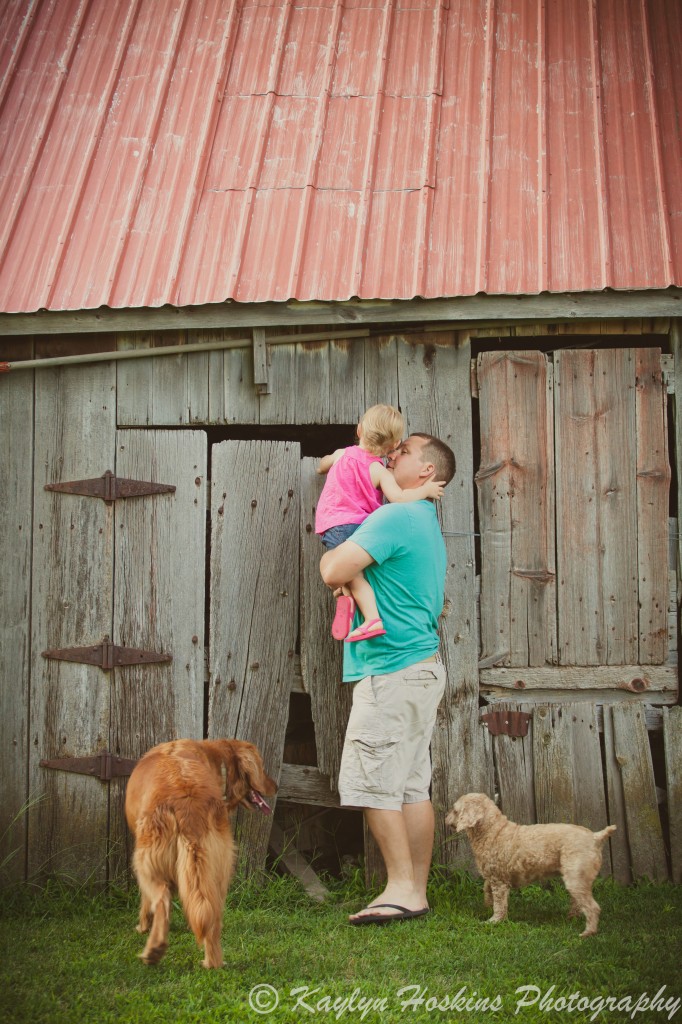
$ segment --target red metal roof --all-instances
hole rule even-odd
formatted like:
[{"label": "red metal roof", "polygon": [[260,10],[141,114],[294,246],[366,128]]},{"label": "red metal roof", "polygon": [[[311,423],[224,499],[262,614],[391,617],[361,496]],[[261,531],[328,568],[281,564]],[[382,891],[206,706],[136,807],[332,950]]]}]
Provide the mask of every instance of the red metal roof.
[{"label": "red metal roof", "polygon": [[6,0],[0,3],[0,308],[4,312],[198,304],[225,301],[371,299],[659,288],[682,284],[682,3],[672,0],[153,0]]}]

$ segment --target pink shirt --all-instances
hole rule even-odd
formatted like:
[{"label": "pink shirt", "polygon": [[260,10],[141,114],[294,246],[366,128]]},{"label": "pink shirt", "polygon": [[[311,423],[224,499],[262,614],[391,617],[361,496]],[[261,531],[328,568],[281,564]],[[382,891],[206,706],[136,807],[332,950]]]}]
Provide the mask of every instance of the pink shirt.
[{"label": "pink shirt", "polygon": [[329,470],[316,510],[315,530],[318,535],[335,526],[362,523],[370,513],[381,506],[383,502],[383,492],[372,485],[370,473],[370,465],[375,462],[383,465],[382,459],[357,446],[352,446],[345,449],[343,455]]}]

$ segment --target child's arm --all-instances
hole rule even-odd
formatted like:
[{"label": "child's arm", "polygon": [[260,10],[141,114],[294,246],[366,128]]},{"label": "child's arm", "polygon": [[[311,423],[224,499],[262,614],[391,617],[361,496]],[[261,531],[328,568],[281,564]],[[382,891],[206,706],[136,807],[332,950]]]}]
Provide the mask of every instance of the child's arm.
[{"label": "child's arm", "polygon": [[316,470],[318,474],[323,475],[327,473],[331,468],[341,457],[344,451],[343,447],[342,449],[338,449],[332,454],[324,456],[319,462]]},{"label": "child's arm", "polygon": [[438,499],[442,497],[445,485],[443,482],[430,480],[417,488],[404,490],[396,483],[392,473],[378,462],[370,464],[370,473],[374,486],[380,488],[389,502],[409,502],[431,498]]}]

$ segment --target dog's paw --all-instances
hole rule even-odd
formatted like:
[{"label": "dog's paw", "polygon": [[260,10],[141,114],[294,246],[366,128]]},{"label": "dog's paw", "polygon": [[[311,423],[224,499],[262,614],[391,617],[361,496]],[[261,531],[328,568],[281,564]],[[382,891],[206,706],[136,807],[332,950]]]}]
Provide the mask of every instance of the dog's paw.
[{"label": "dog's paw", "polygon": [[222,958],[219,960],[209,962],[207,959],[201,960],[201,966],[207,969],[220,968],[224,967],[224,962]]},{"label": "dog's paw", "polygon": [[168,943],[162,943],[149,949],[145,949],[139,956],[146,965],[154,965],[160,962],[168,948]]}]

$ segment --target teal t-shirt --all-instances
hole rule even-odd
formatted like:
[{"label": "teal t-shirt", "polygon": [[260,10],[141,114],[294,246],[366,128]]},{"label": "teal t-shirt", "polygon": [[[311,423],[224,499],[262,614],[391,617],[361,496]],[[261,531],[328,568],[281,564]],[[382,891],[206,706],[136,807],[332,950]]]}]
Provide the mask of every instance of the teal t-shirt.
[{"label": "teal t-shirt", "polygon": [[[446,567],[446,551],[434,503],[425,500],[415,502],[387,504],[373,512],[350,538],[373,558],[373,563],[364,570],[366,578],[373,588],[386,635],[354,643],[344,643],[343,680],[349,682],[371,675],[392,673],[433,655],[439,647],[438,620],[443,605]],[[356,613],[354,625],[362,618]]]}]

